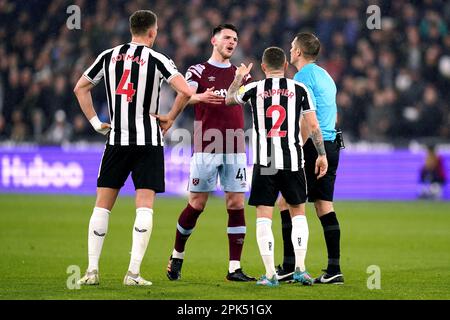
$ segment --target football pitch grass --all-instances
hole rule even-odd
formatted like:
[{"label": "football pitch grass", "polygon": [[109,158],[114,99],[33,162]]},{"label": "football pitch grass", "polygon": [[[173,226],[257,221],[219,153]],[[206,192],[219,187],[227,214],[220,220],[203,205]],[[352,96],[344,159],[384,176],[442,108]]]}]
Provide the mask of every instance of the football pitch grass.
[{"label": "football pitch grass", "polygon": [[[211,198],[188,243],[181,281],[167,280],[165,272],[173,244],[177,219],[186,202],[183,198],[158,198],[155,204],[154,225],[149,247],[141,268],[141,275],[154,283],[152,287],[126,287],[121,284],[129,263],[131,243],[131,232],[135,216],[133,198],[120,196],[112,213],[100,263],[100,285],[72,290],[67,287],[68,276],[74,275],[66,272],[70,265],[79,265],[82,275],[87,265],[87,228],[94,201],[93,197],[18,195],[0,195],[0,299],[160,299],[183,300],[213,299],[224,300],[243,299],[247,300],[328,299],[450,299],[450,202],[337,202],[335,206],[342,230],[342,249],[341,262],[346,285],[317,285],[306,287],[293,284],[283,284],[276,288],[258,287],[253,283],[238,283],[225,281],[228,263],[227,215],[222,198]],[[310,234],[306,267],[313,276],[318,276],[326,265],[326,249],[320,224],[313,211],[312,205],[308,205],[307,212]],[[259,278],[264,269],[257,245],[255,231],[255,208],[246,207],[247,234],[242,259],[244,271]],[[282,261],[282,240],[279,214],[275,212],[273,223],[276,263]],[[368,277],[375,275],[366,271],[372,264],[379,267],[381,289],[368,290]]]}]

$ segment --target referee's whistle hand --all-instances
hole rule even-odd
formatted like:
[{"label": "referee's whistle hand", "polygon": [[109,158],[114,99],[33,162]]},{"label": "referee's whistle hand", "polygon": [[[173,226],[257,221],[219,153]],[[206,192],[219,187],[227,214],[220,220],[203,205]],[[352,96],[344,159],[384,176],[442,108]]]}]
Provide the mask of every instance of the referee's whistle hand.
[{"label": "referee's whistle hand", "polygon": [[317,161],[316,159],[315,174],[317,175],[317,179],[319,179],[323,177],[326,173],[328,168],[328,162],[326,156],[318,156]]}]

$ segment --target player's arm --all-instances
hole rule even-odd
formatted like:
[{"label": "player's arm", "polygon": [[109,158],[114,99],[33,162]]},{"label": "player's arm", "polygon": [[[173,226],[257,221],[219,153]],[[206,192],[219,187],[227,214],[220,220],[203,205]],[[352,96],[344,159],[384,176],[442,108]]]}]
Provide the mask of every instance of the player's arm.
[{"label": "player's arm", "polygon": [[234,80],[228,89],[227,94],[225,101],[226,105],[231,105],[242,104],[242,101],[239,101],[238,97],[238,92],[244,78],[247,74],[249,74],[251,69],[253,65],[251,62],[248,67],[246,66],[242,63],[240,67],[237,68]]},{"label": "player's arm", "polygon": [[316,164],[315,173],[320,175],[318,175],[317,179],[323,177],[326,173],[328,168],[328,164],[326,154],[322,133],[315,112],[308,112],[303,115],[306,123],[310,131],[310,137],[316,149],[318,154],[318,159],[317,157]]},{"label": "player's arm", "polygon": [[184,109],[196,91],[196,87],[191,86],[189,89],[191,93],[191,97],[188,101],[182,93],[178,93],[170,110],[168,114],[162,115],[155,115],[156,118],[159,119],[159,124],[162,130],[163,135],[165,135],[172,125],[175,120],[178,116]]},{"label": "player's arm", "polygon": [[310,135],[310,133],[309,128],[304,116],[301,116],[301,121],[300,119],[301,127],[301,133],[303,144],[307,141]]},{"label": "player's arm", "polygon": [[310,92],[308,88],[302,84],[303,89],[304,99],[300,100],[302,105],[302,112],[306,129],[317,151],[318,155],[315,166],[315,173],[318,174],[317,179],[323,177],[326,173],[328,168],[328,164],[324,142],[322,134],[315,110],[315,105],[312,100]]},{"label": "player's arm", "polygon": [[173,124],[175,120],[178,116],[184,109],[187,105],[192,104],[196,104],[200,102],[212,104],[223,104],[224,99],[213,92],[214,87],[208,89],[204,92],[200,94],[196,93],[197,89],[196,87],[188,85],[191,96],[187,102],[184,92],[178,92],[172,107],[169,113],[165,115],[155,115],[159,120],[161,129],[163,130],[163,134],[166,134]]},{"label": "player's arm", "polygon": [[98,117],[93,106],[91,91],[95,85],[90,81],[83,75],[78,81],[74,89],[74,92],[76,96],[80,106],[84,114],[91,124],[96,131],[104,135],[108,133],[110,129],[110,124],[101,122]]},{"label": "player's arm", "polygon": [[[294,76],[293,80],[294,80],[303,84],[308,90],[310,100],[312,104],[316,105],[315,97],[312,89],[315,85],[315,80],[312,73],[303,70],[301,71],[296,73]],[[310,135],[310,129],[307,124],[303,116],[301,118],[301,132],[303,143],[305,143],[309,137]]]}]

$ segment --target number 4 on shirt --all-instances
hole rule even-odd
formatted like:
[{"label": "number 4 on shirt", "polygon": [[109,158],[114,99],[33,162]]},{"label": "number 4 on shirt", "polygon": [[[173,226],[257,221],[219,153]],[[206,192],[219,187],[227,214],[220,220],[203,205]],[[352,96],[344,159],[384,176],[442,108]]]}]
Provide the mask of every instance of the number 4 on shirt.
[{"label": "number 4 on shirt", "polygon": [[267,136],[268,138],[279,137],[286,137],[287,131],[285,130],[280,130],[280,128],[284,121],[286,117],[286,111],[284,107],[280,105],[272,105],[267,109],[266,113],[266,117],[270,117],[271,118],[274,116],[272,112],[277,111],[279,116],[272,128],[268,133]]},{"label": "number 4 on shirt", "polygon": [[132,82],[128,82],[127,88],[125,88],[125,86],[131,71],[130,69],[125,69],[120,81],[116,90],[116,94],[120,94],[121,95],[125,94],[127,99],[127,102],[131,102],[136,92],[137,91],[133,89],[133,85],[134,86]]}]

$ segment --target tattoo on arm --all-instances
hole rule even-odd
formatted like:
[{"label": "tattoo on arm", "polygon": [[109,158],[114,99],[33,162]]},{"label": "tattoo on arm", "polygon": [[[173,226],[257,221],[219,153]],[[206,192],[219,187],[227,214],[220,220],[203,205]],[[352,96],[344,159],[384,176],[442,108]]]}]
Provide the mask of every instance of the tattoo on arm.
[{"label": "tattoo on arm", "polygon": [[315,129],[317,130],[312,131],[310,136],[313,142],[318,153],[318,155],[323,156],[321,155],[326,155],[323,138],[320,128]]},{"label": "tattoo on arm", "polygon": [[243,77],[242,75],[236,75],[234,80],[230,86],[227,93],[226,100],[226,104],[237,104],[238,102],[237,100],[236,102],[235,96],[241,86]]}]

